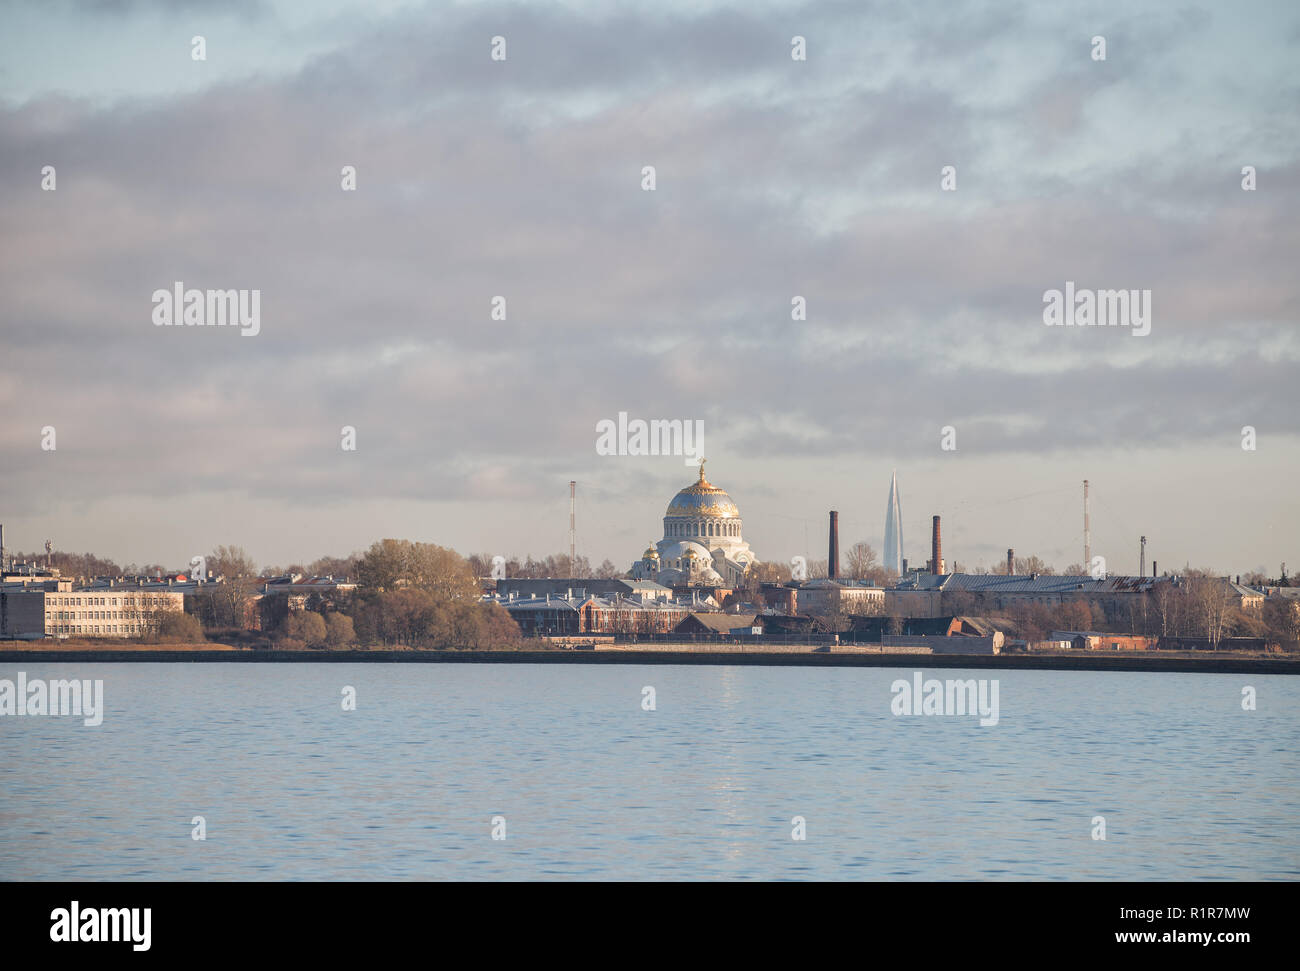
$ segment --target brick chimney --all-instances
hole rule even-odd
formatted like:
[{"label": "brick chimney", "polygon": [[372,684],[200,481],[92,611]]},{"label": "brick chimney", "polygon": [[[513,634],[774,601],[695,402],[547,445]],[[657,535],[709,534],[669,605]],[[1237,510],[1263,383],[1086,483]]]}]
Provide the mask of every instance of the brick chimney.
[{"label": "brick chimney", "polygon": [[1008,548],[1007,553],[1007,575],[1009,576],[1014,575],[1014,548]]},{"label": "brick chimney", "polygon": [[941,541],[940,516],[934,515],[932,525],[932,559],[931,566],[932,574],[940,576],[943,572]]},{"label": "brick chimney", "polygon": [[829,516],[828,572],[827,577],[833,580],[838,578],[839,574],[838,564],[839,552],[838,517],[837,511],[830,511]]}]

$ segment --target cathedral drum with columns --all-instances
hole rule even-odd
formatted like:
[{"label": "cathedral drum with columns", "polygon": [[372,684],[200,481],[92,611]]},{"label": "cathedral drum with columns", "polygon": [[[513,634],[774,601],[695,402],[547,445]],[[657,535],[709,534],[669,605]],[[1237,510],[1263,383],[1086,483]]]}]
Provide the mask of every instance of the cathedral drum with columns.
[{"label": "cathedral drum with columns", "polygon": [[702,459],[698,480],[677,493],[665,512],[663,539],[647,549],[640,560],[632,565],[633,578],[652,580],[665,585],[697,584],[704,586],[737,586],[748,568],[756,559],[742,536],[742,524],[739,511],[729,495],[706,479]]}]

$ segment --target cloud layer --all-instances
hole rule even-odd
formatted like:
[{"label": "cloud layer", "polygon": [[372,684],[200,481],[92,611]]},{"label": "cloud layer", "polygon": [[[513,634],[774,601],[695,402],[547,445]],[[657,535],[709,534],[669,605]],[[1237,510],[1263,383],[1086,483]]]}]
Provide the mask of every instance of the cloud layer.
[{"label": "cloud layer", "polygon": [[[109,97],[50,68],[0,109],[0,328],[0,482],[10,546],[36,546],[40,533],[124,559],[189,559],[190,545],[240,541],[264,562],[306,558],[363,544],[383,532],[508,553],[559,549],[568,479],[583,483],[587,554],[628,562],[657,530],[663,504],[691,476],[678,459],[597,458],[595,422],[618,415],[705,420],[711,469],[740,502],[758,555],[784,558],[819,542],[825,508],[861,508],[859,537],[879,542],[890,467],[917,500],[915,538],[930,511],[961,510],[970,564],[1008,545],[1071,556],[1073,524],[1004,540],[1034,516],[1005,499],[1033,480],[1072,496],[1080,477],[1115,486],[1143,468],[1134,526],[1165,537],[1171,556],[1243,571],[1284,557],[1297,536],[1299,159],[1295,124],[1297,15],[1285,6],[1259,5],[1252,17],[1154,5],[1124,13],[978,5],[905,7],[846,3],[691,12],[495,4],[323,17],[310,32],[313,48],[223,74],[226,50],[303,14],[296,8],[248,5],[188,68],[213,80]],[[262,332],[151,326],[150,294],[177,281],[192,287],[261,289]],[[1042,293],[1065,285],[1152,290],[1153,330],[1044,328]],[[82,43],[93,19],[126,46],[164,18],[185,59],[203,6],[161,12],[147,4],[95,4],[89,14],[52,14],[28,41]],[[1229,519],[1207,527],[1206,497],[1186,483],[1234,469],[1283,528]],[[145,497],[171,508],[155,527],[112,526]],[[1259,427],[1259,452],[1241,452],[1240,427]],[[339,450],[341,426],[358,428],[357,452]],[[957,429],[958,452],[939,452],[941,427]],[[1241,166],[1257,166],[1259,190],[1241,191]],[[808,61],[790,60],[792,35],[807,36]],[[341,166],[356,166],[358,191],[340,190]],[[1107,61],[1090,59],[1092,35],[1107,35]],[[489,59],[491,36],[507,37],[507,61]],[[942,166],[957,167],[957,191],[940,191]],[[58,452],[40,450],[42,427],[57,428]],[[790,320],[792,296],[807,298],[808,320]],[[488,317],[494,295],[507,297],[507,320]],[[656,167],[657,191],[640,190],[645,165]],[[57,191],[40,188],[45,165],[57,168]],[[1114,545],[1137,544],[1115,521]],[[200,522],[231,532],[204,540]]]}]

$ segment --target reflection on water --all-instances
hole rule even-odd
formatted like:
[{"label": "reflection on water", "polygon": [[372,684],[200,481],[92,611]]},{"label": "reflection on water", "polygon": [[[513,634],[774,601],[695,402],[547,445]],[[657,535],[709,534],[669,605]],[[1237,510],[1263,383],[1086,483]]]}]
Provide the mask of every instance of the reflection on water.
[{"label": "reflection on water", "polygon": [[[1001,722],[983,728],[971,717],[894,717],[889,685],[909,671],[695,666],[30,664],[0,668],[0,678],[104,678],[107,715],[98,730],[72,718],[0,717],[0,879],[1295,879],[1300,873],[1300,767],[1296,760],[1300,680],[1286,677],[999,671]],[[1240,710],[1244,684],[1258,688],[1258,711]],[[357,687],[357,711],[341,710],[342,686]],[[492,816],[507,817],[507,840],[491,840]],[[1105,816],[1108,840],[1091,840],[1093,816]],[[644,685],[656,687],[657,711],[640,708]],[[207,840],[189,838],[195,815],[206,817]],[[807,840],[790,839],[794,816],[806,818]]]}]

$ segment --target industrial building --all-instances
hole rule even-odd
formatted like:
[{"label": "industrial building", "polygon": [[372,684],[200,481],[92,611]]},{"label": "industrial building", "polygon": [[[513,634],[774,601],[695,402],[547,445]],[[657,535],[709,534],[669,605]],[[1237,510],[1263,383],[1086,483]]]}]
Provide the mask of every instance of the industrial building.
[{"label": "industrial building", "polygon": [[[978,611],[985,613],[1022,604],[1061,605],[1081,598],[1090,602],[1115,602],[1140,594],[1152,593],[1164,584],[1178,585],[1184,582],[1180,577],[1133,577],[1111,576],[1099,578],[1065,575],[937,574],[917,572],[906,575],[891,589],[885,590],[885,608],[887,613],[913,617],[942,616],[953,611],[942,602],[945,594],[964,593],[978,597]],[[1215,578],[1229,604],[1249,609],[1261,607],[1264,597],[1260,592],[1227,578]]]},{"label": "industrial building", "polygon": [[886,593],[884,588],[847,580],[817,579],[800,584],[797,589],[797,602],[799,611],[810,615],[821,616],[839,613],[868,615],[885,613]]},{"label": "industrial building", "polygon": [[693,606],[652,598],[614,596],[610,597],[534,595],[526,598],[511,594],[492,598],[506,610],[525,636],[567,636],[591,634],[667,634],[690,615]]},{"label": "industrial building", "polygon": [[503,578],[495,581],[496,592],[499,597],[522,599],[537,596],[568,597],[584,598],[588,596],[612,597],[616,596],[663,600],[672,599],[672,589],[651,580],[578,578]]}]

